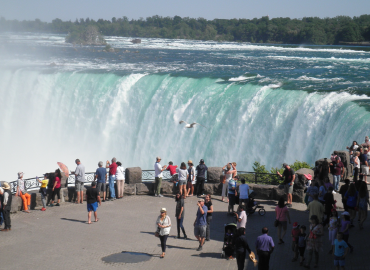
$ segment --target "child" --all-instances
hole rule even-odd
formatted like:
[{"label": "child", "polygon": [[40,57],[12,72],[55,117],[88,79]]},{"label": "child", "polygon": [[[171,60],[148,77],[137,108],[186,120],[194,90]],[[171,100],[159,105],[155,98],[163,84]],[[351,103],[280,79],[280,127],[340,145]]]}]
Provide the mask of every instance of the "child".
[{"label": "child", "polygon": [[298,237],[300,233],[300,231],[299,224],[296,222],[293,223],[293,228],[291,233],[292,239],[292,251],[294,252],[294,256],[292,260],[292,262],[293,262],[297,261],[298,257]]},{"label": "child", "polygon": [[44,174],[44,180],[39,180],[39,179],[37,176],[36,178],[41,185],[39,192],[40,194],[41,192],[41,199],[43,206],[41,210],[42,211],[46,211],[46,202],[47,190],[46,192],[47,185],[49,181],[47,178],[48,176],[48,174]]},{"label": "child", "polygon": [[353,251],[353,246],[348,242],[349,236],[349,229],[351,224],[350,219],[350,214],[346,211],[342,213],[342,216],[340,232],[342,232],[343,236],[343,240],[346,242],[350,249],[351,254]]},{"label": "child", "polygon": [[302,266],[305,259],[304,256],[306,245],[306,237],[307,239],[306,230],[306,226],[304,225],[303,224],[300,228],[300,232],[298,236],[298,241],[297,246],[298,244],[298,249],[300,256],[300,266]]},{"label": "child", "polygon": [[332,209],[331,212],[329,222],[329,241],[331,245],[331,250],[330,248],[329,254],[332,254],[334,249],[334,242],[336,238],[337,234],[338,226],[338,217],[337,213],[335,209]]},{"label": "child", "polygon": [[231,230],[228,230],[225,236],[225,241],[226,239],[225,243],[228,244],[232,244],[233,238],[233,232],[232,234]]},{"label": "child", "polygon": [[348,247],[347,243],[343,240],[343,233],[339,232],[337,235],[337,239],[335,239],[334,244],[335,247],[334,252],[334,265],[335,265],[337,270],[341,269],[340,268],[344,270],[345,268],[345,258],[348,252]]}]

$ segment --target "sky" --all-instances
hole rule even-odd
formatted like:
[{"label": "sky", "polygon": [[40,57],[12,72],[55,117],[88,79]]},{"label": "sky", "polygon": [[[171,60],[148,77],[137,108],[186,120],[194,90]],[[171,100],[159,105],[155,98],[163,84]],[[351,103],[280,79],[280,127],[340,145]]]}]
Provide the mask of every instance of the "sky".
[{"label": "sky", "polygon": [[163,0],[147,1],[149,0],[135,0],[133,1],[121,0],[35,0],[31,1],[23,0],[0,0],[0,16],[5,17],[6,19],[29,20],[38,19],[49,22],[56,18],[73,21],[77,18],[104,19],[119,18],[125,16],[131,19],[135,19],[144,18],[156,15],[163,16],[175,16],[196,18],[200,17],[211,20],[216,18],[221,19],[244,18],[248,19],[259,18],[267,15],[271,18],[282,17],[298,18],[309,17],[334,17],[339,15],[343,15],[352,17],[370,13],[370,0],[364,0],[253,0],[189,0],[185,1]]}]

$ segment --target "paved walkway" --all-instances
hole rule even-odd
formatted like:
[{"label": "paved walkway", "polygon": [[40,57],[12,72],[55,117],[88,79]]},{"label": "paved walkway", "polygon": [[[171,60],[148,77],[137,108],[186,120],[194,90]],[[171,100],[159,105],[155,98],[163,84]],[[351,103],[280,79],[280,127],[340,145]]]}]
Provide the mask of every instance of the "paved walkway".
[{"label": "paved walkway", "polygon": [[[223,243],[224,224],[233,221],[232,217],[226,215],[227,204],[220,201],[220,197],[215,196],[213,200],[215,212],[213,218],[211,229],[211,241],[206,243],[201,253],[196,251],[198,244],[193,235],[193,224],[197,207],[197,198],[191,197],[186,199],[185,212],[185,228],[190,240],[175,239],[172,237],[168,239],[168,248],[165,259],[158,258],[161,252],[159,239],[154,237],[155,222],[161,208],[166,207],[174,225],[169,235],[176,236],[175,202],[173,197],[158,198],[150,196],[133,196],[111,202],[104,202],[98,211],[99,221],[90,225],[86,224],[87,217],[86,204],[80,205],[66,203],[60,207],[47,208],[47,212],[33,211],[29,214],[19,213],[12,215],[12,232],[0,232],[0,261],[1,269],[112,269],[116,268],[137,269],[237,269],[236,260],[229,261],[220,257]],[[369,264],[367,259],[369,247],[368,243],[370,224],[369,220],[364,223],[365,229],[360,232],[357,227],[351,230],[350,242],[354,245],[355,251],[348,256],[346,269],[369,269]],[[259,200],[265,207],[267,212],[265,216],[260,216],[256,213],[248,217],[247,230],[247,236],[250,246],[255,250],[254,243],[263,226],[268,226],[275,243],[278,242],[276,229],[273,227],[275,202]],[[271,259],[270,270],[287,269],[302,269],[297,262],[291,263],[292,253],[290,247],[290,226],[283,245],[277,245]],[[102,258],[121,251],[143,252],[153,255],[149,261],[136,264],[112,264],[103,262]],[[290,211],[292,222],[297,221],[301,224],[308,225],[308,214],[304,212],[305,204],[294,204]],[[332,256],[327,255],[329,248],[326,230],[324,252],[320,254],[319,269],[334,269]],[[251,262],[247,261],[246,269],[256,269]]]}]

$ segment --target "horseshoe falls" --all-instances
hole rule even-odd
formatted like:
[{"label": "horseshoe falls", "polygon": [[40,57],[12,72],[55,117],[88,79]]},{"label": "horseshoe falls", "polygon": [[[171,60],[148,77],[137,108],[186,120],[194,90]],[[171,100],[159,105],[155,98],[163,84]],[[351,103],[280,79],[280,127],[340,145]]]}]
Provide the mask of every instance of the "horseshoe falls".
[{"label": "horseshoe falls", "polygon": [[[117,52],[113,53],[104,52],[103,47],[75,47],[65,43],[63,35],[2,33],[0,49],[0,162],[5,169],[0,180],[15,181],[17,171],[23,171],[26,178],[55,170],[59,161],[64,163],[73,171],[75,167],[74,160],[78,157],[86,167],[86,171],[94,171],[99,161],[105,161],[115,157],[126,167],[139,166],[143,169],[152,169],[156,156],[161,156],[164,164],[171,160],[176,164],[191,159],[197,164],[202,157],[208,166],[221,166],[232,161],[238,162],[238,170],[251,170],[255,160],[269,168],[280,166],[284,162],[305,161],[311,164],[319,158],[330,156],[331,151],[345,148],[355,140],[361,143],[369,133],[370,53],[367,47],[264,45],[227,42],[211,42],[186,40],[142,39],[142,44],[131,44],[130,38],[105,37]],[[179,124],[179,120],[201,123],[192,129],[188,129]]]}]

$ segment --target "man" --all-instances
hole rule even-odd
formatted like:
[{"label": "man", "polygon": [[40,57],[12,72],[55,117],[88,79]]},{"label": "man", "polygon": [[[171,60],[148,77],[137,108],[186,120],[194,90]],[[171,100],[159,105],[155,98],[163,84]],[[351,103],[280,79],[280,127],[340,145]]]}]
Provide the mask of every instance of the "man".
[{"label": "man", "polygon": [[258,269],[261,270],[268,270],[269,268],[269,264],[270,256],[274,249],[274,244],[273,239],[269,236],[268,235],[268,229],[269,228],[266,227],[262,228],[262,235],[257,237],[255,245],[256,247],[257,254],[259,258]]},{"label": "man", "polygon": [[102,192],[103,190],[103,200],[101,201],[105,202],[106,198],[106,183],[107,175],[106,168],[103,168],[103,162],[101,161],[99,161],[97,170],[96,170],[94,178],[94,181],[97,180],[97,186],[96,188],[97,190],[99,194],[101,190]]},{"label": "man", "polygon": [[339,185],[341,177],[344,177],[345,169],[343,163],[341,162],[339,157],[337,156],[333,162],[332,163],[331,162],[332,166],[330,169],[330,171],[333,175],[333,183],[334,189],[337,193],[339,190]]},{"label": "man", "polygon": [[161,157],[157,156],[156,158],[156,162],[154,166],[155,172],[155,196],[162,197],[164,196],[160,194],[161,188],[161,186],[163,174],[162,172],[166,169],[167,166],[163,166],[163,167],[160,165]]},{"label": "man", "polygon": [[31,195],[27,193],[25,186],[25,183],[23,179],[23,172],[18,172],[17,189],[15,196],[20,196],[23,202],[23,211],[27,213],[31,213],[30,212],[28,209],[30,208],[31,199]]},{"label": "man", "polygon": [[1,204],[3,208],[4,225],[4,229],[1,229],[0,231],[5,232],[10,231],[11,229],[11,224],[10,213],[12,201],[12,195],[11,193],[9,184],[6,182],[4,182],[2,186],[3,191],[0,191],[2,194],[2,200]]},{"label": "man", "polygon": [[346,211],[348,211],[347,201],[347,197],[346,199],[345,195],[348,190],[350,184],[350,180],[349,179],[345,179],[345,184],[340,187],[339,194],[341,194],[342,203],[345,210]]},{"label": "man", "polygon": [[204,187],[206,171],[208,170],[207,166],[205,164],[203,159],[201,159],[198,166],[196,168],[197,173],[196,182],[196,188],[197,196],[204,196]]},{"label": "man", "polygon": [[112,159],[112,163],[111,165],[109,161],[106,162],[106,168],[109,168],[109,189],[111,201],[115,200],[116,198],[115,193],[114,180],[115,182],[117,167],[118,167],[116,163],[116,159],[114,156]]},{"label": "man", "polygon": [[237,221],[237,226],[238,230],[240,228],[246,228],[247,218],[246,212],[245,211],[244,206],[240,205],[238,210],[239,212],[239,214],[235,213],[235,214]]},{"label": "man", "polygon": [[198,208],[196,216],[196,220],[194,222],[194,234],[197,239],[199,242],[199,246],[197,250],[197,251],[201,251],[205,240],[206,235],[207,221],[207,213],[208,209],[207,208],[204,204],[204,199],[199,199],[197,204]]},{"label": "man", "polygon": [[285,177],[284,184],[284,190],[287,197],[287,207],[292,207],[292,199],[293,187],[295,179],[295,172],[288,164],[284,163],[283,164],[284,169],[283,175],[279,174],[281,173],[277,171],[277,174],[281,177]]},{"label": "man", "polygon": [[309,221],[311,220],[311,216],[316,215],[318,218],[321,223],[322,223],[325,210],[324,205],[318,201],[318,195],[314,195],[314,200],[308,204],[307,210],[309,211]]},{"label": "man", "polygon": [[79,159],[76,159],[75,162],[77,165],[77,166],[74,172],[71,173],[75,175],[75,186],[77,193],[77,199],[76,203],[83,203],[83,193],[85,178],[85,168],[83,164],[81,163]]},{"label": "man", "polygon": [[367,176],[369,173],[369,168],[368,155],[367,157],[368,152],[368,148],[364,148],[363,151],[364,152],[360,154],[359,159],[360,157],[361,167],[361,172],[363,175],[363,181],[367,183]]},{"label": "man", "polygon": [[249,185],[245,183],[245,179],[241,179],[241,185],[239,185],[239,205],[242,206],[244,202],[245,207],[243,208],[246,210],[248,210],[249,198]]},{"label": "man", "polygon": [[235,245],[236,257],[238,268],[238,270],[244,270],[245,261],[246,255],[246,251],[248,251],[250,255],[251,253],[251,249],[250,249],[245,236],[245,228],[242,227],[238,229],[238,235],[239,235],[235,240]]},{"label": "man", "polygon": [[88,224],[91,224],[91,213],[94,212],[95,222],[98,222],[97,213],[98,203],[99,201],[99,205],[101,205],[101,201],[99,193],[97,189],[96,188],[96,184],[97,184],[94,180],[91,184],[91,188],[88,188],[86,192],[87,209],[88,213]]}]

